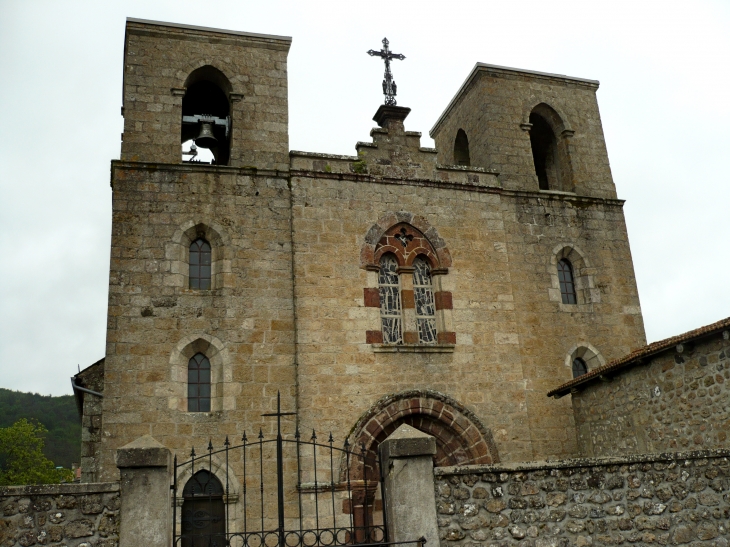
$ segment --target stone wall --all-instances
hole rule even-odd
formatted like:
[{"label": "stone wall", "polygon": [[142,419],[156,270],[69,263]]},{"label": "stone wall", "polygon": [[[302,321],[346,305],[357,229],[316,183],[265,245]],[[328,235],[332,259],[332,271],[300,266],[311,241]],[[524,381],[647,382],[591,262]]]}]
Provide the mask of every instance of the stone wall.
[{"label": "stone wall", "polygon": [[608,383],[597,381],[579,386],[572,395],[572,399],[581,454],[588,456],[603,456],[690,449],[730,447],[730,334],[727,330],[680,345],[681,353],[674,347],[620,371]]},{"label": "stone wall", "polygon": [[[594,346],[608,361],[646,343],[621,201],[544,192],[519,192],[499,187],[490,172],[452,170],[430,165],[432,154],[419,148],[418,138],[396,125],[372,132],[379,153],[365,155],[364,173],[354,172],[354,158],[293,153],[291,174],[298,375],[300,420],[345,435],[379,400],[414,390],[436,390],[467,406],[492,433],[502,462],[578,455],[570,404],[545,398],[547,391],[572,377],[569,356],[575,346]],[[455,345],[413,346],[396,351],[368,340],[368,332],[380,332],[379,302],[369,303],[364,295],[377,290],[377,273],[364,268],[360,257],[370,233],[385,229],[399,220],[430,228],[432,237],[448,249],[453,264],[434,278],[434,290],[452,294],[452,308],[446,330],[455,332]],[[562,305],[557,284],[556,256],[567,248],[576,253],[575,269],[585,288],[577,305]]]},{"label": "stone wall", "polygon": [[693,547],[728,547],[730,534],[730,450],[719,450],[604,459],[582,459],[512,465],[470,466],[459,468],[436,468],[435,473],[437,514],[442,547],[507,547],[513,545],[525,547],[575,547],[625,545],[689,545]]},{"label": "stone wall", "polygon": [[33,545],[55,545],[69,547],[117,547],[119,540],[120,496],[118,483],[86,483],[53,485],[0,487],[0,547],[29,547]]},{"label": "stone wall", "polygon": [[[77,390],[75,396],[80,399],[82,408],[81,468],[81,481],[86,483],[99,481],[98,477],[100,462],[102,419],[102,397]],[[88,367],[75,376],[76,385],[99,393],[104,391],[104,359],[101,360]]]},{"label": "stone wall", "polygon": [[[221,444],[226,435],[235,438],[275,423],[260,416],[276,407],[277,391],[281,391],[283,409],[294,409],[293,321],[292,306],[290,203],[286,178],[267,171],[214,166],[165,165],[117,162],[113,164],[113,217],[103,415],[101,480],[115,480],[119,475],[113,459],[116,449],[148,433],[182,457],[189,455],[191,446],[204,451],[210,440]],[[187,368],[189,359],[198,352],[205,354],[211,364],[211,412],[187,412]],[[212,245],[212,286],[210,290],[189,289],[187,252],[200,232]]]}]

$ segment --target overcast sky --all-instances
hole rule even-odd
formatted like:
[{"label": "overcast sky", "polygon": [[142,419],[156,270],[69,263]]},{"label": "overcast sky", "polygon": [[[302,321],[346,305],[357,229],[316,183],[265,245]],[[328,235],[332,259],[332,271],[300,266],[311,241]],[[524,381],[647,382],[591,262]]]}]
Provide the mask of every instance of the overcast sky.
[{"label": "overcast sky", "polygon": [[4,248],[0,265],[0,387],[57,395],[71,392],[69,376],[104,356],[111,212],[109,161],[119,157],[124,26],[126,16],[294,37],[289,57],[290,149],[353,155],[355,142],[368,139],[374,113],[381,101],[382,63],[365,54],[387,35],[393,50],[408,57],[393,64],[399,105],[413,108],[405,127],[424,133],[423,146],[433,145],[426,135],[477,61],[601,80],[598,98],[613,176],[619,197],[627,200],[625,210],[648,341],[664,338],[730,316],[730,1],[546,1],[313,1],[237,0],[232,2],[140,1],[71,1],[0,0],[0,226]]}]

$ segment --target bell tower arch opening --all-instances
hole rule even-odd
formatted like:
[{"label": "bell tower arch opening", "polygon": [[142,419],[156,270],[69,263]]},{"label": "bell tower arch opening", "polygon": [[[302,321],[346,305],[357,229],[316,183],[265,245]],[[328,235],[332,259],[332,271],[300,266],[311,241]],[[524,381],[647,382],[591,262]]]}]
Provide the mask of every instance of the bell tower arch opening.
[{"label": "bell tower arch opening", "polygon": [[469,144],[466,133],[463,129],[459,129],[456,136],[454,144],[454,165],[469,166],[471,165],[470,161]]},{"label": "bell tower arch opening", "polygon": [[547,104],[541,103],[533,108],[529,116],[530,129],[529,133],[535,171],[537,177],[540,190],[574,191],[574,185],[572,179],[571,161],[567,139],[574,132],[565,130],[565,124],[557,112]]},{"label": "bell tower arch opening", "polygon": [[[228,79],[221,71],[210,65],[206,65],[195,70],[189,75],[185,83],[186,90],[182,103],[181,144],[183,144],[183,156],[189,156],[188,162],[208,162],[220,165],[227,165],[230,157],[231,111],[229,96],[232,88]],[[187,145],[189,150],[184,150]]]}]

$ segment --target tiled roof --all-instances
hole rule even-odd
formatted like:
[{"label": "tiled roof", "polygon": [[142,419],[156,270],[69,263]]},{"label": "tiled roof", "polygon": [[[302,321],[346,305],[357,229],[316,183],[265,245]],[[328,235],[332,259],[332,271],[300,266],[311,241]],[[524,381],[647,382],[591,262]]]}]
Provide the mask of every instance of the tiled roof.
[{"label": "tiled roof", "polygon": [[730,328],[730,317],[682,334],[652,343],[636,350],[622,357],[609,362],[585,374],[575,378],[548,392],[547,396],[550,397],[555,395],[562,396],[573,388],[619,370],[633,366],[643,359],[693,339]]}]

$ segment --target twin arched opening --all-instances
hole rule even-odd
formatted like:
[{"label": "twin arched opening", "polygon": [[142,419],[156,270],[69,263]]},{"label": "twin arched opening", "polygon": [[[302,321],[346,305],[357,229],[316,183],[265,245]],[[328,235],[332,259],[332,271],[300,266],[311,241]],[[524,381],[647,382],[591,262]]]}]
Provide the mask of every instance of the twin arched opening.
[{"label": "twin arched opening", "polygon": [[380,329],[366,332],[367,343],[378,343],[392,346],[405,344],[414,345],[455,344],[455,334],[451,332],[449,311],[452,307],[451,292],[443,291],[441,277],[446,274],[451,263],[450,254],[435,229],[429,225],[425,219],[405,212],[398,212],[381,219],[368,232],[361,254],[361,263],[364,269],[378,273],[373,283],[365,289],[365,306],[380,308]]}]

